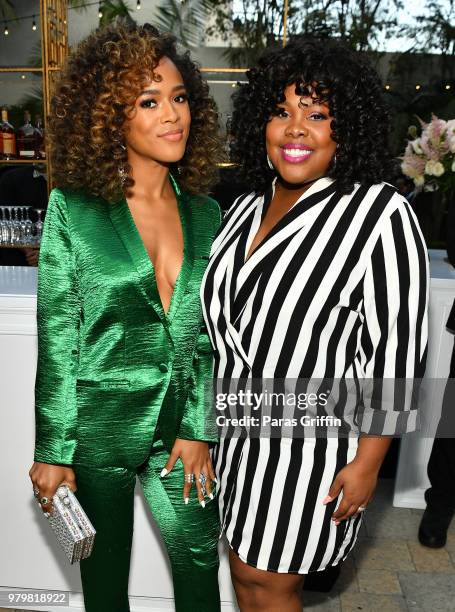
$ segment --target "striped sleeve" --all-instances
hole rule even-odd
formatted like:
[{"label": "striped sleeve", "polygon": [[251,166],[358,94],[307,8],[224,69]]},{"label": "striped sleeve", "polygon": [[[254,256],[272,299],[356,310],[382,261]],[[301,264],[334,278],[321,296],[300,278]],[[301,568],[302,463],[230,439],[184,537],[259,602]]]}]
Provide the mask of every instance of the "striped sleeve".
[{"label": "striped sleeve", "polygon": [[394,194],[397,205],[390,214],[381,220],[381,230],[372,251],[364,279],[363,322],[361,337],[361,366],[363,382],[363,401],[358,414],[360,431],[372,435],[397,435],[415,430],[418,426],[418,388],[425,371],[427,349],[428,319],[429,269],[427,249],[415,216],[408,203],[400,195]]}]

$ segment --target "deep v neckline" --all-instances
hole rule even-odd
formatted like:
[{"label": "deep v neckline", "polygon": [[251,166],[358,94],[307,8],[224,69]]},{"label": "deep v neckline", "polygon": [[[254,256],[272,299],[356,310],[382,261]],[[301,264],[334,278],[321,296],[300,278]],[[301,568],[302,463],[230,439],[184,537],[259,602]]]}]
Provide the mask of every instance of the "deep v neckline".
[{"label": "deep v neckline", "polygon": [[[251,247],[259,231],[275,195],[275,188],[277,177],[275,177],[269,189],[264,195],[257,214],[254,215],[249,235],[246,242],[243,259],[243,265],[247,265],[254,256],[268,240],[274,236],[287,222],[288,216],[302,200],[334,183],[333,179],[326,177],[321,177],[313,182],[296,200],[274,225],[270,229],[255,248],[250,252]],[[309,208],[316,202],[311,202]]]},{"label": "deep v neckline", "polygon": [[171,321],[180,302],[188,276],[187,258],[188,252],[188,229],[186,215],[186,210],[183,203],[181,191],[173,176],[169,174],[170,181],[176,197],[183,238],[183,254],[182,263],[175,281],[169,304],[167,311],[164,310],[163,304],[156,280],[155,267],[135,222],[126,198],[123,198],[122,202],[129,224],[131,230],[130,237],[134,244],[130,244],[133,254],[140,259],[141,267],[146,273],[146,277],[150,278],[150,286],[155,307],[166,321]]}]

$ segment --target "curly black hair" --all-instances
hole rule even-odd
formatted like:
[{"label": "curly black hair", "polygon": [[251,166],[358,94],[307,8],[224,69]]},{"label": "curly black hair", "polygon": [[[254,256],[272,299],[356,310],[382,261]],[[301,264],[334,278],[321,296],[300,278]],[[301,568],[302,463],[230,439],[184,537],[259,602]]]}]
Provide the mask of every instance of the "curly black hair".
[{"label": "curly black hair", "polygon": [[354,51],[338,40],[303,39],[292,40],[286,47],[269,49],[260,58],[257,66],[247,71],[248,83],[241,85],[234,97],[234,109],[232,119],[231,159],[240,165],[240,176],[244,182],[260,193],[264,192],[276,173],[267,166],[265,132],[267,123],[276,112],[277,105],[284,101],[284,88],[296,82],[296,94],[304,95],[308,88],[312,95],[328,104],[331,117],[332,139],[337,143],[336,162],[331,163],[326,174],[336,180],[339,191],[346,194],[352,192],[355,183],[369,185],[391,180],[394,173],[394,167],[388,144],[389,130],[389,113],[383,98],[383,89],[379,76],[366,57]]},{"label": "curly black hair", "polygon": [[67,64],[56,85],[52,103],[52,112],[48,123],[54,181],[57,187],[79,189],[114,202],[133,187],[134,181],[130,175],[123,184],[119,174],[119,166],[131,171],[123,141],[125,119],[147,81],[157,77],[155,70],[162,56],[170,58],[180,71],[188,91],[191,120],[190,132],[184,156],[178,163],[170,164],[170,171],[179,172],[178,180],[183,189],[191,193],[206,193],[217,180],[217,162],[223,159],[221,144],[218,134],[218,115],[214,101],[198,67],[191,59],[188,52],[180,52],[175,37],[167,33],[162,33],[149,24],[138,26],[121,20],[97,30],[84,39],[68,58]]}]

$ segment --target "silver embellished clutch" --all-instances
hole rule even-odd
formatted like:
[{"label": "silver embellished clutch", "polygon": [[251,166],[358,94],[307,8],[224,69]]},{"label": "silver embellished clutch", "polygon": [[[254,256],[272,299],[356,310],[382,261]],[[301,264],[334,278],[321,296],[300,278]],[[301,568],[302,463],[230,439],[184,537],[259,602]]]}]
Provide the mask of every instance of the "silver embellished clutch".
[{"label": "silver embellished clutch", "polygon": [[53,497],[53,511],[47,517],[49,524],[54,532],[57,539],[64,551],[71,564],[86,558],[90,555],[93,547],[96,532],[94,528],[73,492],[67,485],[62,485],[57,489],[56,493]]}]

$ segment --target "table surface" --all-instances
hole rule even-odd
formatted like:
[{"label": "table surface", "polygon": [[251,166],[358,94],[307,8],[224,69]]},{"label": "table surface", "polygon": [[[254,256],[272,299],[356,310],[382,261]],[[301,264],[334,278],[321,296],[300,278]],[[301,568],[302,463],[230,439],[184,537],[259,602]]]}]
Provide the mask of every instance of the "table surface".
[{"label": "table surface", "polygon": [[430,249],[428,250],[430,261],[430,274],[431,278],[446,279],[455,279],[455,267],[450,264],[447,259],[447,252],[444,250]]},{"label": "table surface", "polygon": [[28,298],[36,296],[37,280],[37,267],[7,266],[0,266],[0,297],[18,297],[22,296]]},{"label": "table surface", "polygon": [[[37,267],[0,266],[0,296],[13,296],[17,297],[22,296],[30,298],[36,296],[37,278]],[[447,254],[445,250],[430,249],[428,252],[430,260],[430,275],[432,279],[451,280],[455,281],[455,268],[447,260]]]}]

